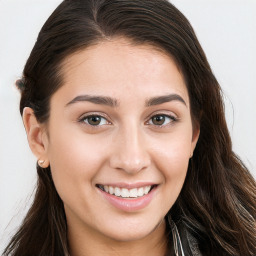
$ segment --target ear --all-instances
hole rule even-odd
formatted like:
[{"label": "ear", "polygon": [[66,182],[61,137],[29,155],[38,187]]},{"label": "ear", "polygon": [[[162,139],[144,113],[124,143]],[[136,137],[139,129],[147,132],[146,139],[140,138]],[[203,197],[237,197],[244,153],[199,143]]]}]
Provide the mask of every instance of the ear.
[{"label": "ear", "polygon": [[191,149],[190,158],[194,157],[193,156],[193,153],[195,149],[197,142],[199,138],[200,132],[200,125],[198,124],[197,123],[193,129],[192,141],[191,145]]},{"label": "ear", "polygon": [[48,142],[48,138],[45,127],[44,125],[39,123],[36,118],[32,109],[28,107],[25,107],[23,111],[23,122],[25,127],[30,148],[33,153],[37,158],[40,166],[44,168],[45,168],[49,166],[49,161],[47,156]]}]

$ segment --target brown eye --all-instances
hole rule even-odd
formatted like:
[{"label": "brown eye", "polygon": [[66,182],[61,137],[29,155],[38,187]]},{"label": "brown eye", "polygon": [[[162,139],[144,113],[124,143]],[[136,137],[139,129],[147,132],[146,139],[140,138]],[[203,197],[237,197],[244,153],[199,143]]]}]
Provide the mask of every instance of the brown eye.
[{"label": "brown eye", "polygon": [[104,118],[102,116],[92,115],[90,116],[84,117],[80,120],[83,122],[89,125],[94,126],[99,126],[108,124],[108,121]]},{"label": "brown eye", "polygon": [[88,117],[88,123],[91,125],[99,125],[101,122],[101,117],[97,116],[90,116],[92,117]]},{"label": "brown eye", "polygon": [[163,125],[165,121],[165,116],[161,115],[157,115],[159,116],[154,116],[152,119],[152,123],[155,125]]},{"label": "brown eye", "polygon": [[154,116],[150,119],[149,124],[159,126],[167,125],[174,121],[176,121],[176,118],[172,116],[162,115],[156,115]]}]

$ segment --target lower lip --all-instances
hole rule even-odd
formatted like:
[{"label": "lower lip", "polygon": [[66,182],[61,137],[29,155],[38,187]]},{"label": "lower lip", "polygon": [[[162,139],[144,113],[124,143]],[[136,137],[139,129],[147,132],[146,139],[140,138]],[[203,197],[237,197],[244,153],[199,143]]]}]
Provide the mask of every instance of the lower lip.
[{"label": "lower lip", "polygon": [[120,209],[120,210],[128,212],[132,212],[140,210],[144,208],[148,205],[149,205],[152,200],[155,193],[157,187],[154,187],[148,194],[138,198],[124,198],[115,196],[105,192],[100,189],[99,190],[105,199],[112,205],[116,208]]}]

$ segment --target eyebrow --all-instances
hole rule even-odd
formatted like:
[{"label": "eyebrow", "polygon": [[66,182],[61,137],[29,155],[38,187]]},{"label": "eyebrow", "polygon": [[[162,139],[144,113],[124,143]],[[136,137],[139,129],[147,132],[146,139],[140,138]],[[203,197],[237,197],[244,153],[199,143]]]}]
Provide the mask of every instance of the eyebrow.
[{"label": "eyebrow", "polygon": [[146,106],[150,106],[159,105],[167,102],[174,101],[178,101],[182,103],[186,106],[187,106],[185,101],[180,95],[176,94],[171,94],[167,95],[159,96],[151,98],[146,101]]},{"label": "eyebrow", "polygon": [[[90,102],[96,104],[102,105],[106,105],[111,107],[115,107],[119,106],[118,100],[117,99],[106,96],[101,96],[83,95],[79,95],[66,104],[66,106],[72,105],[72,104],[80,102]],[[182,103],[186,106],[186,102],[185,101],[182,97],[177,94],[170,94],[168,95],[158,96],[150,98],[151,99],[146,100],[145,106],[150,107],[148,106],[153,106],[162,104],[168,102],[174,101],[178,101]]]},{"label": "eyebrow", "polygon": [[110,97],[104,96],[100,96],[84,95],[80,95],[76,97],[68,103],[65,105],[68,106],[78,102],[90,102],[96,104],[102,105],[106,105],[112,107],[116,107],[118,106],[118,102],[117,100]]}]

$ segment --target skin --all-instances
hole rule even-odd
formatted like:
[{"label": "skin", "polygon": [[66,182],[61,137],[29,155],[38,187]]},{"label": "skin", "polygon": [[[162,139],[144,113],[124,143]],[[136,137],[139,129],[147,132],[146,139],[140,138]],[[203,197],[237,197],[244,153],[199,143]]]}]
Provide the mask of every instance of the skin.
[{"label": "skin", "polygon": [[[37,158],[46,161],[41,165],[46,168],[50,163],[53,178],[56,188],[63,201],[67,218],[69,242],[72,256],[123,255],[164,255],[167,249],[164,217],[177,199],[185,180],[189,159],[192,155],[199,135],[199,129],[192,127],[189,98],[183,77],[172,58],[148,45],[135,46],[123,38],[103,42],[74,54],[66,59],[62,69],[64,76],[63,86],[51,97],[50,117],[46,125],[38,123],[31,109],[25,107],[23,117],[30,146]],[[118,209],[105,199],[96,184],[112,184],[121,182],[129,185],[140,182],[146,182],[157,184],[151,202],[142,209],[129,211]],[[103,96],[115,98],[116,107],[84,101],[71,101],[79,95]],[[149,98],[177,94],[182,100],[175,99],[159,104],[148,106],[147,102]],[[98,126],[90,125],[87,115],[103,116]],[[166,121],[161,125],[157,124],[152,117],[157,115]]]}]

